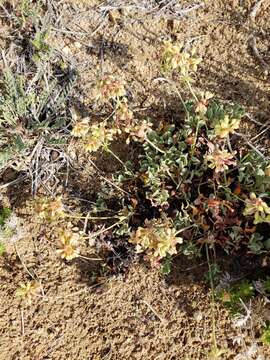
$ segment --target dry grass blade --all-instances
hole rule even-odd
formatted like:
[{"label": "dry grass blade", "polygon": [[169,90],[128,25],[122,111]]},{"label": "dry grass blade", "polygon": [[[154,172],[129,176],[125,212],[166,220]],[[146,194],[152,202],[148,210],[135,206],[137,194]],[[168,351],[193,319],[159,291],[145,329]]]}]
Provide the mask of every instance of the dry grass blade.
[{"label": "dry grass blade", "polygon": [[270,125],[268,125],[265,129],[260,132],[255,136],[251,139],[251,141],[255,141],[256,139],[261,138],[261,136],[267,132],[270,128]]},{"label": "dry grass blade", "polygon": [[157,6],[157,1],[133,0],[126,0],[124,1],[108,1],[100,6],[99,9],[102,12],[108,12],[118,10],[125,10],[129,11],[131,10],[136,11],[143,14],[152,15],[156,17],[161,17],[168,19],[175,20],[183,17],[188,15],[192,11],[194,11],[204,6],[204,3],[196,3],[185,8],[180,7],[179,1],[175,0],[164,0],[159,2]]},{"label": "dry grass blade", "polygon": [[157,312],[147,301],[143,300],[141,302],[145,304],[161,322],[164,322],[164,320]]}]

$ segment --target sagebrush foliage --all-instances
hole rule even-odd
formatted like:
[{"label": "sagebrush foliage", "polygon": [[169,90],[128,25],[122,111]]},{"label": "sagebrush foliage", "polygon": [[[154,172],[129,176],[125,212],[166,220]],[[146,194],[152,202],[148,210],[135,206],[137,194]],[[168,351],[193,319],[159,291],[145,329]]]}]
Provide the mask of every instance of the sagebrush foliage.
[{"label": "sagebrush foliage", "polygon": [[69,119],[69,112],[65,105],[67,101],[73,85],[76,79],[76,74],[73,70],[62,76],[62,81],[59,81],[56,77],[52,77],[46,85],[40,76],[33,80],[28,80],[26,76],[22,74],[17,75],[10,69],[6,69],[3,74],[3,80],[0,86],[0,129],[1,133],[0,140],[0,168],[4,168],[7,162],[17,155],[22,153],[33,146],[37,137],[42,133],[46,136],[48,140],[53,139],[54,135]]}]

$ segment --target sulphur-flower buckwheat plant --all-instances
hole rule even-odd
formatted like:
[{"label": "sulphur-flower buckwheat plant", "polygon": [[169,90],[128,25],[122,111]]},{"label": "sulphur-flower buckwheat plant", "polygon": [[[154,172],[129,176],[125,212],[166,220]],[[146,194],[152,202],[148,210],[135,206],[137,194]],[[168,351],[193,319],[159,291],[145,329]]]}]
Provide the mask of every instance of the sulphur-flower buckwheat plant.
[{"label": "sulphur-flower buckwheat plant", "polygon": [[240,119],[230,119],[228,115],[226,115],[225,114],[224,119],[221,120],[215,125],[214,130],[215,135],[221,138],[225,138],[230,134],[232,134],[239,128],[240,124]]},{"label": "sulphur-flower buckwheat plant", "polygon": [[68,223],[67,229],[61,229],[59,230],[58,239],[58,248],[56,251],[61,257],[62,258],[68,260],[68,261],[73,259],[79,256],[79,241],[80,237],[78,233],[72,230],[70,225]]},{"label": "sulphur-flower buckwheat plant", "polygon": [[76,123],[71,132],[71,136],[72,135],[75,137],[82,137],[86,136],[90,129],[89,123],[89,119],[87,118]]},{"label": "sulphur-flower buckwheat plant", "polygon": [[257,197],[255,193],[250,193],[250,198],[246,200],[246,206],[243,213],[244,216],[249,216],[254,215],[254,223],[255,225],[263,222],[270,223],[270,208],[265,201],[264,201],[260,198]]},{"label": "sulphur-flower buckwheat plant", "polygon": [[98,98],[99,98],[106,101],[113,100],[118,100],[125,96],[126,95],[125,84],[123,81],[120,81],[116,79],[112,76],[111,75],[107,75],[99,81],[98,85],[99,93]]},{"label": "sulphur-flower buckwheat plant", "polygon": [[114,118],[114,122],[117,128],[121,128],[122,126],[129,127],[132,125],[132,122],[134,118],[133,113],[129,108],[128,105],[126,98],[125,97],[122,101],[117,103],[117,106],[115,112]]},{"label": "sulphur-flower buckwheat plant", "polygon": [[41,288],[38,282],[33,280],[34,281],[27,282],[26,284],[22,283],[20,285],[16,292],[16,295],[27,300],[29,304],[31,304],[32,298],[38,294]]},{"label": "sulphur-flower buckwheat plant", "polygon": [[215,173],[218,173],[223,172],[229,169],[227,168],[231,165],[236,165],[236,160],[235,162],[234,157],[235,153],[230,153],[226,150],[215,149],[214,151],[207,155],[206,154],[205,161],[210,169],[214,169]]},{"label": "sulphur-flower buckwheat plant", "polygon": [[140,227],[132,233],[129,241],[136,245],[137,252],[145,252],[151,263],[157,263],[168,255],[172,255],[177,253],[176,249],[176,245],[182,243],[183,239],[177,236],[177,231],[173,228],[169,222],[154,219],[149,221],[147,219],[145,222],[145,227]]},{"label": "sulphur-flower buckwheat plant", "polygon": [[116,129],[110,129],[106,127],[106,123],[104,122],[99,124],[95,124],[91,126],[89,132],[85,138],[84,139],[85,143],[84,147],[86,151],[93,152],[94,152],[100,149],[101,147],[106,148],[110,143],[112,141],[115,134],[119,133],[120,132]]},{"label": "sulphur-flower buckwheat plant", "polygon": [[200,92],[198,97],[198,101],[196,105],[195,103],[195,112],[201,115],[205,115],[207,111],[209,100],[213,98],[214,96],[215,95],[207,91],[205,92]]},{"label": "sulphur-flower buckwheat plant", "polygon": [[42,197],[35,200],[35,211],[40,219],[50,221],[54,221],[64,217],[65,215],[64,209],[61,196],[59,196],[53,199],[51,198]]},{"label": "sulphur-flower buckwheat plant", "polygon": [[195,51],[194,49],[189,53],[183,50],[183,44],[173,45],[170,41],[166,41],[164,44],[162,58],[162,62],[164,71],[174,70],[178,70],[181,75],[185,81],[191,81],[190,73],[198,71],[196,70],[202,59],[195,56]]}]

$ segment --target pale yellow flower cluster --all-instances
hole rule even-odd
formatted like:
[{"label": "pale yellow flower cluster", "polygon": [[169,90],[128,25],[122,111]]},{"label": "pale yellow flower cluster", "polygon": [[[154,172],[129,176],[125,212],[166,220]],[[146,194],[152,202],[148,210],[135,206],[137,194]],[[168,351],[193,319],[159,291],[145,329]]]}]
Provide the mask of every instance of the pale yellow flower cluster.
[{"label": "pale yellow flower cluster", "polygon": [[99,124],[95,124],[91,126],[89,132],[85,138],[84,139],[84,143],[85,143],[84,147],[86,151],[93,152],[99,150],[102,146],[103,148],[107,147],[114,137],[114,135],[120,132],[116,129],[107,128],[105,123],[101,123]]},{"label": "pale yellow flower cluster", "polygon": [[155,220],[147,221],[146,219],[145,227],[140,227],[132,233],[129,241],[136,245],[137,252],[145,252],[151,262],[155,263],[168,255],[172,255],[178,252],[176,250],[176,245],[182,243],[182,238],[177,237],[177,233],[175,229],[170,226],[170,224],[162,222],[161,220]]},{"label": "pale yellow flower cluster", "polygon": [[16,292],[16,296],[18,296],[27,300],[30,305],[33,297],[37,295],[41,288],[39,283],[38,282],[33,280],[34,281],[27,282],[26,284],[22,283],[20,285]]},{"label": "pale yellow flower cluster", "polygon": [[55,198],[54,199],[45,197],[41,197],[36,199],[34,205],[34,207],[35,211],[40,219],[50,221],[54,221],[64,217],[65,215],[64,209],[61,196],[59,196]]},{"label": "pale yellow flower cluster", "polygon": [[199,64],[203,60],[200,58],[195,56],[195,50],[193,49],[190,53],[183,50],[183,44],[174,45],[169,41],[164,41],[162,60],[163,66],[165,71],[172,70],[178,70],[182,76],[183,80],[190,81],[191,79],[191,73],[196,72]]},{"label": "pale yellow flower cluster", "polygon": [[120,81],[114,77],[110,75],[106,75],[99,81],[98,86],[99,91],[98,98],[108,101],[109,100],[118,100],[123,97],[126,96],[125,83],[122,81]]},{"label": "pale yellow flower cluster", "polygon": [[77,122],[74,127],[71,133],[73,136],[78,137],[83,139],[84,146],[85,150],[90,152],[94,152],[98,150],[102,147],[106,147],[112,141],[114,137],[114,135],[120,132],[116,129],[111,129],[107,127],[105,122],[98,124],[94,124],[90,126],[87,119]]},{"label": "pale yellow flower cluster", "polygon": [[78,233],[73,231],[72,231],[68,225],[66,229],[60,229],[59,234],[59,246],[57,250],[56,251],[61,257],[62,258],[67,260],[71,260],[79,256],[79,246],[78,248],[79,243],[79,239],[80,237]]},{"label": "pale yellow flower cluster", "polygon": [[254,224],[262,223],[263,222],[270,223],[270,208],[265,201],[264,201],[260,198],[257,197],[255,193],[250,193],[250,198],[246,200],[246,206],[243,213],[244,216],[249,216],[254,215]]},{"label": "pale yellow flower cluster", "polygon": [[235,153],[230,153],[226,150],[215,149],[214,151],[209,154],[205,156],[205,161],[208,165],[209,168],[214,169],[215,173],[223,172],[226,170],[228,170],[228,166],[231,165],[236,165],[236,161],[234,159],[233,161]]},{"label": "pale yellow flower cluster", "polygon": [[200,115],[205,115],[207,111],[209,100],[213,98],[214,96],[215,95],[210,92],[206,91],[207,92],[200,92],[198,96],[198,101],[195,108],[195,112],[199,114]]},{"label": "pale yellow flower cluster", "polygon": [[106,122],[90,125],[88,119],[84,119],[80,121],[77,121],[78,118],[75,113],[74,118],[76,122],[71,132],[74,137],[82,138],[85,150],[92,152],[96,151],[102,148],[106,149],[116,134],[120,134],[122,131],[129,132],[130,127],[132,127],[132,123],[134,119],[133,113],[129,108],[124,83],[116,79],[112,75],[107,75],[98,82],[98,98],[108,101],[113,100],[115,101],[114,122],[113,127],[109,128],[108,127]]},{"label": "pale yellow flower cluster", "polygon": [[225,115],[224,118],[215,125],[214,130],[215,135],[221,138],[225,138],[230,134],[232,134],[239,128],[240,124],[240,119],[232,119],[227,115]]},{"label": "pale yellow flower cluster", "polygon": [[73,128],[71,132],[71,134],[75,137],[82,137],[86,136],[90,129],[89,122],[88,118],[82,120],[77,122]]}]

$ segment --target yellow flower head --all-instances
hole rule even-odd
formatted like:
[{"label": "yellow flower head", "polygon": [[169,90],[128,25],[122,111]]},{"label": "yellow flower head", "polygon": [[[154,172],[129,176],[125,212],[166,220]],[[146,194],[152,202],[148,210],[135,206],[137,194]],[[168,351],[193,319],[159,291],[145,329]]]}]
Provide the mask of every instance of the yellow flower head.
[{"label": "yellow flower head", "polygon": [[239,128],[240,124],[240,119],[230,119],[228,115],[225,115],[224,119],[219,122],[219,123],[215,125],[214,130],[215,135],[221,137],[219,138],[224,138],[231,133],[234,133],[235,130]]},{"label": "yellow flower head", "polygon": [[59,232],[59,247],[56,251],[61,257],[62,258],[67,260],[71,260],[79,256],[79,250],[78,246],[79,238],[79,234],[74,232],[70,229],[61,229]]},{"label": "yellow flower head", "polygon": [[84,137],[88,132],[90,128],[88,119],[84,119],[81,121],[76,123],[74,127],[71,132],[71,134],[75,137]]},{"label": "yellow flower head", "polygon": [[256,224],[264,222],[270,223],[270,208],[265,201],[264,202],[261,198],[257,198],[255,193],[251,193],[250,195],[250,199],[246,199],[246,206],[244,210],[243,215],[246,216],[254,215],[254,224]]},{"label": "yellow flower head", "polygon": [[38,215],[40,219],[51,221],[58,220],[56,219],[62,218],[66,215],[65,214],[61,196],[59,196],[53,199],[44,197],[38,198],[35,202],[35,210]]},{"label": "yellow flower head", "polygon": [[227,170],[229,165],[236,165],[236,162],[237,161],[233,160],[235,153],[230,153],[225,150],[223,150],[215,149],[214,151],[205,157],[205,161],[208,165],[208,167],[215,170],[215,173],[223,172],[223,171]]},{"label": "yellow flower head", "polygon": [[204,115],[206,114],[209,101],[214,95],[211,93],[207,91],[205,92],[201,92],[198,97],[199,99],[198,103],[196,105],[195,112],[199,114]]},{"label": "yellow flower head", "polygon": [[113,76],[108,75],[101,79],[101,80],[98,85],[99,91],[99,96],[101,99],[108,100],[112,100],[110,99],[116,100],[126,95],[125,84],[122,80],[122,82],[114,78]]},{"label": "yellow flower head", "polygon": [[184,80],[191,81],[190,73],[198,71],[197,70],[198,65],[202,59],[195,56],[195,50],[192,50],[190,53],[183,50],[183,44],[175,45],[168,41],[164,42],[163,50],[162,59],[163,66],[165,71],[172,70],[178,70],[182,76]]},{"label": "yellow flower head", "polygon": [[86,151],[93,152],[98,150],[102,147],[106,147],[113,140],[115,133],[116,135],[119,131],[116,129],[110,129],[106,128],[106,124],[104,123],[100,123],[102,124],[92,125],[91,127],[88,134],[85,138],[85,143],[84,147]]},{"label": "yellow flower head", "polygon": [[32,297],[37,295],[40,290],[40,286],[38,282],[36,281],[30,281],[25,284],[21,283],[19,288],[17,289],[16,294],[18,296],[28,300],[28,301],[31,305]]},{"label": "yellow flower head", "polygon": [[149,258],[152,263],[156,262],[170,254],[171,255],[176,254],[176,245],[183,242],[182,238],[177,237],[177,231],[167,222],[160,220],[145,221],[145,227],[140,227],[132,233],[129,241],[136,245],[137,252],[145,252]]}]

